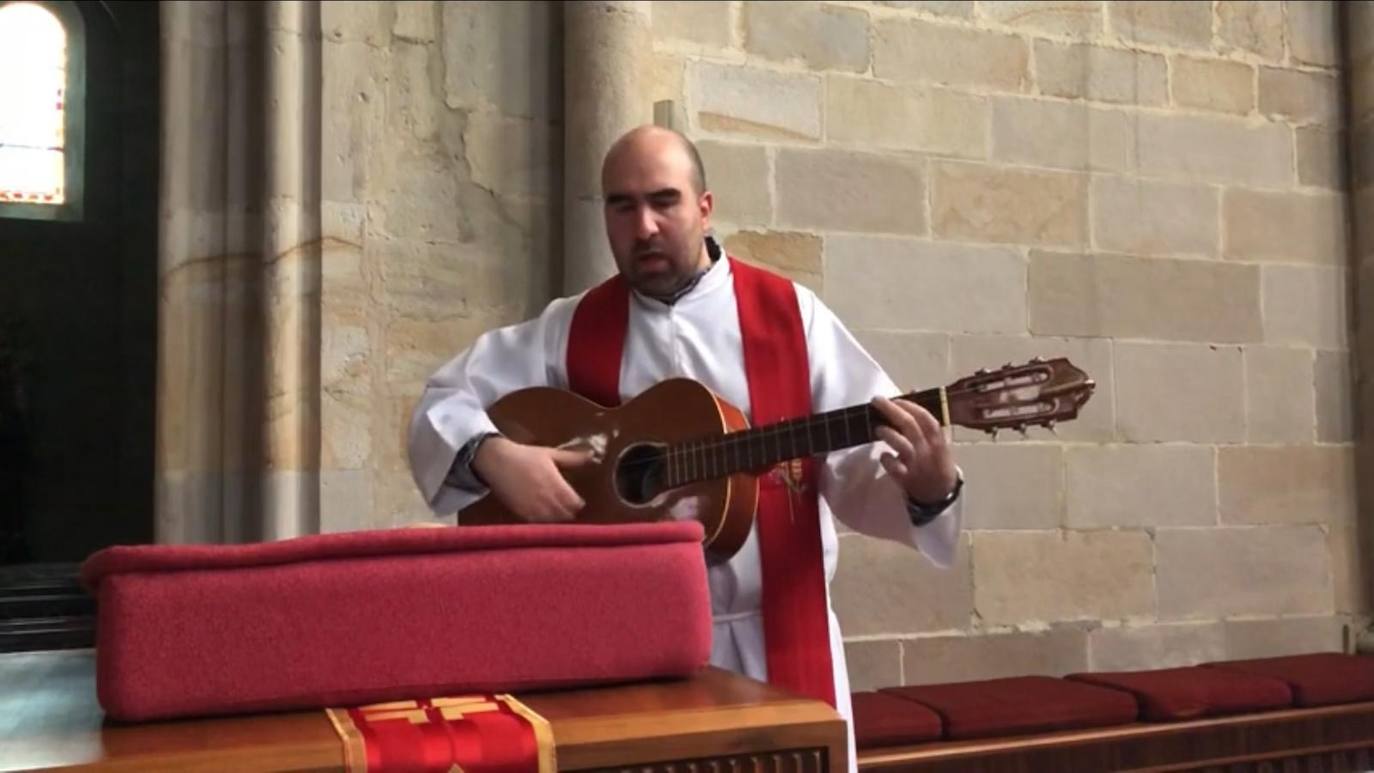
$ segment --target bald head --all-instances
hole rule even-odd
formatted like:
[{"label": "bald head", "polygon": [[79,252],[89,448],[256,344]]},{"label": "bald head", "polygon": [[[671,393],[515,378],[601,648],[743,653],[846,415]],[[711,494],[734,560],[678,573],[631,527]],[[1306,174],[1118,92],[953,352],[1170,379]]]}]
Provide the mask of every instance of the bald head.
[{"label": "bald head", "polygon": [[655,126],[641,126],[620,137],[607,152],[602,169],[602,186],[608,239],[619,269],[632,286],[650,295],[665,297],[686,285],[698,271],[711,265],[704,239],[714,200],[706,185],[700,157],[691,142],[677,131]]},{"label": "bald head", "polygon": [[699,195],[707,191],[704,166],[697,148],[688,138],[675,130],[654,125],[642,125],[623,134],[609,149],[603,162],[602,175],[603,194],[607,189],[607,173],[613,165],[619,165],[628,160],[639,161],[646,157],[669,155],[680,153],[688,166],[692,193]]}]

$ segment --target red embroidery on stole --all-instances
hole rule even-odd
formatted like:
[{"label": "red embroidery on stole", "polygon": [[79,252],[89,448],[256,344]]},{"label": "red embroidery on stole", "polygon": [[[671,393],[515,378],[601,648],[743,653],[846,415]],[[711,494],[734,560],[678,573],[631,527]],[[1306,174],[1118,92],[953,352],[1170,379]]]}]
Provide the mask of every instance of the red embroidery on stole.
[{"label": "red embroidery on stole", "polygon": [[628,323],[629,303],[629,289],[623,278],[618,274],[588,291],[579,302],[571,320],[566,359],[566,367],[570,390],[606,407],[620,405],[619,378]]},{"label": "red embroidery on stole", "polygon": [[[801,468],[800,491],[796,492],[774,471],[760,477],[757,524],[762,574],[762,608],[769,682],[836,706],[820,528],[816,461],[807,458],[782,467]],[[734,283],[754,427],[811,414],[810,372],[806,340],[792,281],[729,257]],[[618,275],[586,293],[573,315],[566,364],[571,390],[606,406],[619,405],[619,375],[628,323],[629,288]]]}]

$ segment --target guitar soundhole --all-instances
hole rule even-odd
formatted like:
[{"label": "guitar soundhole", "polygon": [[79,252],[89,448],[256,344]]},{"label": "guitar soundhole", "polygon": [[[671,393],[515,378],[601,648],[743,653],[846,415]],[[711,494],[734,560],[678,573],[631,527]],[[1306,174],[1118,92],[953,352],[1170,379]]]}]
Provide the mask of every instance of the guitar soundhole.
[{"label": "guitar soundhole", "polygon": [[615,474],[615,484],[616,490],[621,499],[631,505],[641,505],[648,504],[663,491],[663,447],[651,444],[637,444],[627,448],[620,457]]}]

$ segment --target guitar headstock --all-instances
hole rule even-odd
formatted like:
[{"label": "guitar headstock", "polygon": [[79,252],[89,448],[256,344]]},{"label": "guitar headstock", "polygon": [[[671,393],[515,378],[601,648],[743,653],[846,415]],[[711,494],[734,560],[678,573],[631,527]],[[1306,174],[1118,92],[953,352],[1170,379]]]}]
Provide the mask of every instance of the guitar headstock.
[{"label": "guitar headstock", "polygon": [[950,423],[985,431],[995,435],[1000,428],[1022,431],[1031,426],[1053,427],[1055,422],[1073,419],[1092,394],[1095,387],[1094,381],[1063,357],[1048,360],[1037,357],[1022,365],[1006,365],[995,370],[982,369],[947,386],[946,390]]}]

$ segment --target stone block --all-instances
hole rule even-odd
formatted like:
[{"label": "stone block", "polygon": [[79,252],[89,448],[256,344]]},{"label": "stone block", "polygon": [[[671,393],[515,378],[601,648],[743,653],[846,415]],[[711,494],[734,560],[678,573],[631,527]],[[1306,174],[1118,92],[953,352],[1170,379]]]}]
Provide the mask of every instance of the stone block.
[{"label": "stone block", "polygon": [[1306,126],[1296,129],[1296,150],[1299,181],[1301,185],[1340,189],[1345,185],[1345,153],[1344,136],[1341,132],[1320,126]]},{"label": "stone block", "polygon": [[1368,579],[1369,565],[1369,536],[1362,534],[1361,525],[1354,523],[1329,526],[1327,536],[1327,543],[1332,562],[1333,578],[1335,589],[1335,609],[1339,613],[1366,615],[1374,599]]},{"label": "stone block", "polygon": [[1223,192],[1224,257],[1234,259],[1343,265],[1347,262],[1345,202],[1338,194],[1319,193],[1311,194],[1229,189]]},{"label": "stone block", "polygon": [[1264,658],[1318,652],[1342,652],[1345,623],[1341,618],[1328,616],[1263,620],[1228,620],[1223,622],[1226,644],[1226,658],[1231,659]]},{"label": "stone block", "polygon": [[686,91],[686,58],[678,54],[660,51],[652,53],[647,70],[642,79],[641,84],[645,91],[644,102],[651,105],[665,100],[674,102],[673,114],[674,128],[683,129],[686,124],[685,106],[683,102]]},{"label": "stone block", "polygon": [[395,19],[391,33],[398,39],[420,43],[434,43],[439,25],[439,17],[436,11],[436,4],[431,0],[420,0],[413,2],[395,3]]},{"label": "stone block", "polygon": [[[962,378],[981,368],[993,369],[1008,363],[1021,365],[1036,356],[1048,359],[1064,356],[1096,383],[1095,391],[1077,418],[1056,428],[1058,438],[1067,441],[1110,441],[1116,436],[1112,396],[1114,392],[1111,341],[1105,338],[1059,338],[1049,337],[956,335],[951,340],[951,378]],[[984,432],[958,427],[953,434],[956,440],[980,441],[986,439]],[[1042,428],[1028,430],[1028,437],[1037,441],[1055,438]],[[998,436],[997,443],[1021,443],[1018,433],[1006,432]]]},{"label": "stone block", "polygon": [[370,528],[372,504],[370,470],[327,471],[320,472],[320,533],[350,532]]},{"label": "stone block", "polygon": [[771,176],[768,156],[764,146],[726,143],[707,140],[696,143],[703,163],[708,188],[714,195],[713,220],[747,226],[761,226],[772,222],[773,206],[769,182]]},{"label": "stone block", "polygon": [[546,120],[562,118],[562,45],[550,46],[550,41],[561,41],[559,13],[554,3],[533,2],[525,3],[441,3],[445,105],[451,108],[476,108],[490,106],[509,116]]},{"label": "stone block", "polygon": [[1221,522],[1232,524],[1267,524],[1271,523],[1334,524],[1352,522],[1355,513],[1356,499],[1353,450],[1348,446],[1331,446],[1293,445],[1220,448],[1218,458]]},{"label": "stone block", "polygon": [[1344,351],[1320,351],[1315,353],[1315,368],[1316,438],[1318,443],[1346,443],[1355,440],[1353,382],[1351,376],[1351,354]]},{"label": "stone block", "polygon": [[820,293],[823,285],[822,244],[821,238],[813,234],[792,232],[768,231],[740,231],[725,239],[724,246],[729,253],[746,261],[778,272]]},{"label": "stone block", "polygon": [[831,587],[832,603],[846,637],[909,633],[966,628],[971,622],[973,594],[968,541],[962,544],[950,569],[941,569],[907,545],[857,534],[840,537],[839,562]]},{"label": "stone block", "polygon": [[470,115],[464,134],[465,155],[471,172],[471,181],[482,188],[499,194],[523,196],[556,197],[561,195],[561,164],[563,141],[561,129],[542,122],[516,118],[506,118],[495,113],[479,111]]},{"label": "stone block", "polygon": [[323,40],[335,42],[362,42],[369,46],[376,47],[388,46],[391,41],[391,32],[396,14],[396,5],[379,3],[332,3],[322,5],[320,23]]},{"label": "stone block", "polygon": [[1215,59],[1203,59],[1185,56],[1175,56],[1172,62],[1170,81],[1173,100],[1178,105],[1243,115],[1250,113],[1255,108],[1255,69],[1249,64]]},{"label": "stone block", "polygon": [[976,613],[986,625],[1004,625],[1143,616],[1154,614],[1153,563],[1150,535],[1143,531],[1096,531],[1090,532],[992,531],[973,534],[974,600]]},{"label": "stone block", "polygon": [[974,8],[974,0],[875,0],[876,5],[956,18],[969,18],[973,16]]},{"label": "stone block", "polygon": [[915,18],[875,18],[874,28],[873,71],[877,77],[891,80],[932,82],[957,86],[1016,92],[1026,91],[1030,80],[1028,46],[1022,38],[1013,35],[934,24]]},{"label": "stone block", "polygon": [[1216,5],[1217,23],[1216,33],[1222,53],[1247,52],[1274,61],[1282,60],[1284,54],[1283,34],[1284,30],[1283,7],[1281,3],[1250,0],[1219,0]]},{"label": "stone block", "polygon": [[1068,449],[1066,459],[1067,511],[1065,525],[1071,528],[1094,528],[1211,525],[1217,523],[1215,453],[1211,447],[1187,444],[1132,444],[1072,447]]},{"label": "stone block", "polygon": [[862,10],[815,3],[785,3],[748,0],[743,4],[742,20],[745,50],[771,60],[782,62],[796,62],[815,70],[835,70],[851,72],[866,72],[869,68],[870,55],[868,15]]},{"label": "stone block", "polygon": [[970,635],[925,637],[903,640],[904,682],[911,685],[947,683],[1029,675],[1059,676],[1087,669],[1087,632],[1075,627],[1063,626],[1036,633],[977,633]]},{"label": "stone block", "polygon": [[933,161],[932,219],[934,235],[945,239],[1037,245],[1079,246],[1085,244],[1087,237],[1087,179],[1081,174],[1005,168],[966,163]]},{"label": "stone block", "polygon": [[[371,341],[365,320],[348,320],[351,324],[322,324],[320,350],[321,388],[325,391],[366,394],[371,388],[371,369],[370,365]],[[326,315],[326,323],[335,322],[332,315]]]},{"label": "stone block", "polygon": [[731,3],[726,0],[695,0],[689,1],[670,0],[650,3],[651,27],[654,40],[677,40],[715,49],[731,48],[732,32]]},{"label": "stone block", "polygon": [[1155,538],[1159,620],[1204,619],[1247,615],[1332,614],[1333,606],[1330,560],[1323,531],[1318,526],[1269,526],[1261,527],[1158,529]]},{"label": "stone block", "polygon": [[984,16],[1006,25],[1037,32],[1042,32],[1061,37],[1084,39],[1095,38],[1101,34],[1103,27],[1102,3],[1097,0],[1004,0],[999,2],[982,4],[981,11]]},{"label": "stone block", "polygon": [[976,443],[956,445],[954,457],[970,484],[964,491],[964,528],[1009,530],[1028,529],[1048,530],[1058,528],[1063,520],[1063,448],[1055,444],[1009,444]]},{"label": "stone block", "polygon": [[1264,323],[1264,340],[1269,343],[1283,345],[1306,345],[1321,349],[1341,349],[1347,346],[1351,323],[1347,284],[1347,270],[1340,268],[1267,265],[1262,268]]},{"label": "stone block", "polygon": [[439,366],[475,341],[489,327],[489,320],[482,318],[417,319],[406,317],[397,317],[388,323],[385,330],[385,374],[388,383],[403,390],[422,386],[424,382]]},{"label": "stone block", "polygon": [[1291,55],[1293,59],[1304,64],[1328,67],[1334,67],[1340,63],[1340,42],[1341,35],[1338,24],[1336,4],[1328,0],[1303,0],[1305,1],[1286,4],[1288,28],[1287,33]]},{"label": "stone block", "polygon": [[827,80],[825,103],[827,140],[838,143],[860,145],[870,149],[882,148],[924,150],[936,153],[979,158],[987,156],[988,101],[984,98],[943,89],[914,85],[892,85],[864,78],[833,76]]},{"label": "stone block", "polygon": [[1091,184],[1093,243],[1098,249],[1143,255],[1215,256],[1218,250],[1218,193],[1210,186],[1152,181],[1125,177],[1095,176]]},{"label": "stone block", "polygon": [[1221,623],[1198,623],[1105,627],[1090,631],[1089,636],[1090,669],[1101,672],[1145,670],[1189,666],[1204,662],[1225,659],[1226,653],[1225,629]]},{"label": "stone block", "polygon": [[1163,55],[1081,44],[1064,44],[1038,39],[1035,44],[1035,74],[1041,93],[1054,96],[1133,105],[1158,106],[1166,104],[1168,100],[1167,67]]},{"label": "stone block", "polygon": [[826,302],[851,328],[944,332],[1025,333],[1025,261],[1009,248],[960,245],[914,240],[837,235],[826,236]]},{"label": "stone block", "polygon": [[1356,188],[1365,188],[1374,183],[1374,121],[1366,121],[1353,129],[1353,137],[1351,142],[1350,163],[1349,175],[1352,183]]},{"label": "stone block", "polygon": [[1123,0],[1107,3],[1110,30],[1130,42],[1190,48],[1207,49],[1212,44],[1212,4],[1190,0]]},{"label": "stone block", "polygon": [[1255,185],[1261,187],[1288,187],[1293,181],[1293,144],[1290,127],[1273,123],[1254,126],[1234,118],[1187,115],[1142,114],[1137,122],[1138,161],[1141,174],[1221,184]]},{"label": "stone block", "polygon": [[1156,259],[1111,255],[1088,255],[1031,251],[1028,289],[1031,333],[1038,335],[1100,336],[1212,342],[1256,341],[1262,337],[1260,297],[1260,270],[1254,266],[1244,266],[1208,261]]},{"label": "stone block", "polygon": [[847,670],[851,692],[869,691],[901,684],[901,643],[894,639],[881,640],[846,641],[844,645]]},{"label": "stone block", "polygon": [[1124,172],[1135,168],[1133,120],[1127,113],[1060,101],[998,96],[992,100],[992,158],[999,161],[1076,170],[1113,171]]},{"label": "stone block", "polygon": [[780,148],[776,156],[777,224],[786,227],[842,231],[909,234],[924,234],[928,231],[923,203],[926,199],[926,168],[923,159],[826,149],[822,150]]},{"label": "stone block", "polygon": [[921,333],[885,330],[856,329],[852,332],[860,344],[889,375],[898,388],[904,391],[915,391],[946,384],[951,380],[949,365],[949,337],[941,333]]},{"label": "stone block", "polygon": [[325,470],[367,470],[372,460],[372,402],[369,395],[360,393],[342,392],[324,389],[320,397],[321,427],[321,467]]},{"label": "stone block", "polygon": [[1246,372],[1247,440],[1251,443],[1311,443],[1314,438],[1315,412],[1313,353],[1310,349],[1249,346],[1244,353]]},{"label": "stone block", "polygon": [[1284,118],[1296,123],[1334,125],[1339,119],[1341,97],[1338,90],[1338,82],[1334,75],[1267,67],[1260,67],[1258,75],[1258,111],[1265,116]]},{"label": "stone block", "polygon": [[1244,411],[1238,396],[1243,394],[1243,364],[1239,347],[1184,344],[1149,344],[1117,341],[1114,345],[1116,361],[1116,399],[1120,438],[1129,442],[1168,442],[1231,443],[1243,441],[1244,433]]},{"label": "stone block", "polygon": [[698,125],[707,132],[790,140],[815,140],[821,137],[821,84],[818,76],[776,72],[750,67],[695,60],[688,64],[688,97]]}]

